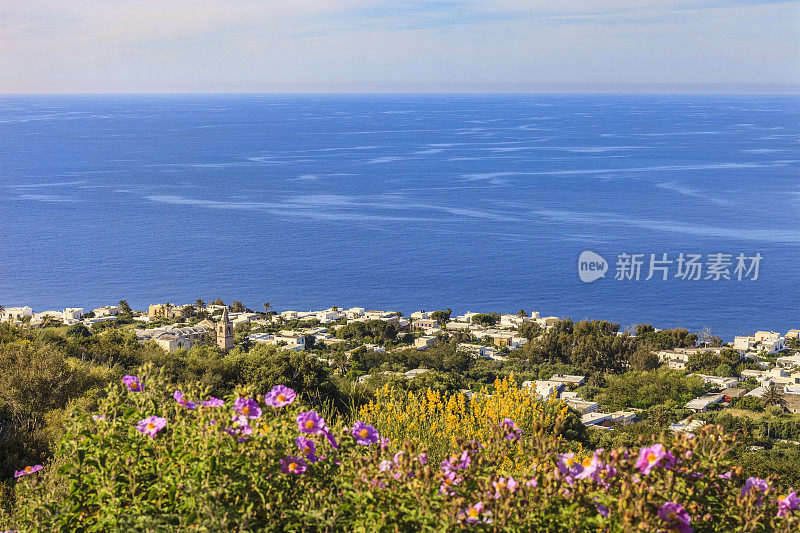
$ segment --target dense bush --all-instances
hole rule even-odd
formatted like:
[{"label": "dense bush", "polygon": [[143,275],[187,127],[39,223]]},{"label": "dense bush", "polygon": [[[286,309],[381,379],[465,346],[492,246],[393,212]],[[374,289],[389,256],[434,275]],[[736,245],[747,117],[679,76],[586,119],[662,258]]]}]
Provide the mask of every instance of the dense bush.
[{"label": "dense bush", "polygon": [[[374,427],[359,421],[347,427],[331,427],[316,413],[305,409],[290,389],[277,387],[264,397],[253,398],[253,388],[243,387],[223,401],[208,397],[206,391],[192,384],[176,392],[153,368],[112,387],[94,415],[76,413],[51,467],[21,466],[17,476],[15,513],[0,515],[0,525],[22,531],[81,530],[263,530],[304,531],[453,530],[463,526],[483,530],[532,531],[795,531],[800,524],[796,512],[798,501],[795,492],[778,496],[768,479],[746,478],[726,460],[732,439],[709,428],[695,435],[661,436],[658,443],[637,449],[583,450],[546,428],[542,417],[524,431],[511,419],[500,419],[487,426],[479,441],[456,439],[454,453],[439,464],[413,444],[384,440]],[[518,450],[525,450],[526,461],[508,462]]]},{"label": "dense bush", "polygon": [[596,399],[601,404],[613,411],[627,408],[646,409],[662,404],[668,407],[682,407],[690,400],[703,394],[708,388],[699,377],[686,375],[682,372],[664,369],[652,372],[629,372],[621,375],[609,377],[607,386]]}]

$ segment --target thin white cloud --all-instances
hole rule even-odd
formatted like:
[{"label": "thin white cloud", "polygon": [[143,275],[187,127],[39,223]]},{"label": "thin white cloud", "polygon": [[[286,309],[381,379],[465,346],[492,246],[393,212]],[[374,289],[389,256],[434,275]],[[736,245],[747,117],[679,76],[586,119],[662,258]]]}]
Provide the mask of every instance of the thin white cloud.
[{"label": "thin white cloud", "polygon": [[121,0],[112,2],[44,0],[5,3],[0,10],[0,91],[119,90],[354,90],[385,87],[429,89],[522,88],[537,83],[800,83],[800,52],[797,45],[800,16],[797,2],[622,0],[466,0],[450,2],[410,0],[267,1],[261,0]]}]

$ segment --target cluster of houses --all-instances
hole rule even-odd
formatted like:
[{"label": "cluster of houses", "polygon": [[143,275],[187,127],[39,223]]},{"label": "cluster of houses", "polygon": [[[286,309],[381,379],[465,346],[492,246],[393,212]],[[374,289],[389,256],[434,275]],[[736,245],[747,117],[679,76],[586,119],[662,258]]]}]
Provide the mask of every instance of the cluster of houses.
[{"label": "cluster of houses", "polygon": [[[449,320],[443,325],[431,318],[431,313],[424,311],[415,312],[410,315],[412,329],[423,332],[423,336],[416,338],[414,345],[419,349],[425,349],[436,344],[437,334],[444,332],[464,331],[469,333],[479,340],[489,341],[497,348],[506,347],[510,350],[518,349],[526,343],[527,339],[517,333],[518,328],[526,323],[534,323],[543,329],[551,327],[560,319],[554,316],[540,317],[539,311],[534,310],[530,316],[518,314],[514,315],[508,314],[501,315],[498,323],[492,327],[487,327],[473,322],[473,318],[481,313],[468,312]],[[458,347],[478,356],[501,360],[506,359],[502,355],[498,355],[497,350],[481,345],[464,343]]]},{"label": "cluster of houses", "polygon": [[632,411],[618,411],[610,413],[600,412],[598,403],[582,399],[573,389],[582,385],[585,381],[585,376],[558,374],[553,374],[549,380],[524,381],[522,386],[543,400],[559,399],[578,411],[581,415],[581,422],[586,426],[596,427],[602,429],[609,429],[618,424],[628,424],[636,421],[636,413]]},{"label": "cluster of houses", "polygon": [[[725,350],[736,350],[740,357],[750,359],[760,366],[760,370],[745,369],[738,377],[725,377],[697,374],[705,382],[719,390],[691,400],[685,407],[699,413],[705,411],[717,404],[727,405],[731,400],[744,396],[763,397],[769,387],[775,384],[783,394],[800,395],[800,355],[787,355],[776,358],[776,365],[773,369],[771,361],[759,360],[759,356],[779,353],[786,350],[786,339],[798,338],[800,331],[793,329],[783,336],[776,332],[759,331],[752,335],[736,337],[732,347],[681,348],[656,352],[659,358],[671,369],[685,370],[690,356],[703,352],[718,354]],[[739,383],[752,379],[758,382],[758,386],[750,391],[739,387]]]},{"label": "cluster of houses", "polygon": [[36,313],[28,306],[4,308],[0,314],[0,322],[22,322],[28,320],[31,325],[40,325],[52,320],[56,320],[66,325],[73,325],[79,323],[83,323],[88,326],[98,322],[114,320],[120,312],[120,306],[109,305],[94,309],[90,312],[85,312],[84,308],[67,308],[61,311],[50,310]]}]

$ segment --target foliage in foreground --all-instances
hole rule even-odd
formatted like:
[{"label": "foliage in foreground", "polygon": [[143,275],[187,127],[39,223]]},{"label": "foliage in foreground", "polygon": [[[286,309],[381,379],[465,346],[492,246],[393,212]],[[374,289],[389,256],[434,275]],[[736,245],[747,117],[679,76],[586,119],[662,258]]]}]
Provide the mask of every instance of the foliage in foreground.
[{"label": "foliage in foreground", "polygon": [[[696,435],[662,436],[657,444],[630,450],[624,448],[573,453],[558,435],[563,427],[546,428],[546,415],[522,429],[511,419],[498,420],[479,440],[456,439],[458,451],[439,464],[411,444],[384,440],[372,426],[358,420],[352,427],[329,427],[316,412],[305,410],[291,389],[277,386],[263,398],[244,386],[223,401],[207,396],[207,391],[190,385],[177,392],[167,386],[168,381],[149,367],[137,378],[127,375],[123,384],[112,386],[95,415],[75,414],[53,463],[38,473],[36,467],[17,471],[16,514],[0,518],[0,525],[23,531],[72,530],[369,530],[391,529],[441,531],[467,527],[482,530],[541,531],[796,531],[799,525],[797,494],[777,495],[769,480],[746,479],[726,460],[733,440],[710,426]],[[506,458],[522,450],[531,460],[507,464]]]}]

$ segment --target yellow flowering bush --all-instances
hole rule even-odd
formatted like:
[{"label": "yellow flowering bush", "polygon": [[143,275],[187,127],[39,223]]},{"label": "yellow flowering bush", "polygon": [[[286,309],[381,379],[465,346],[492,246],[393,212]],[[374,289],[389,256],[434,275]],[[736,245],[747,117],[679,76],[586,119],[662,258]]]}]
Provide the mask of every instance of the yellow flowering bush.
[{"label": "yellow flowering bush", "polygon": [[[469,400],[463,393],[446,394],[429,389],[417,392],[398,390],[385,386],[377,392],[375,399],[360,409],[359,418],[379,429],[382,435],[397,445],[407,442],[414,444],[418,449],[427,449],[432,459],[441,460],[449,456],[456,448],[458,440],[473,440],[484,442],[496,429],[499,423],[505,419],[513,420],[524,435],[556,435],[573,440],[579,439],[584,435],[582,426],[576,414],[563,403],[555,400],[540,401],[529,390],[518,387],[512,375],[508,379],[496,380],[492,391],[482,390]],[[527,440],[518,440],[515,453],[508,456],[504,469],[511,471],[529,468],[530,455],[524,447]]]}]

